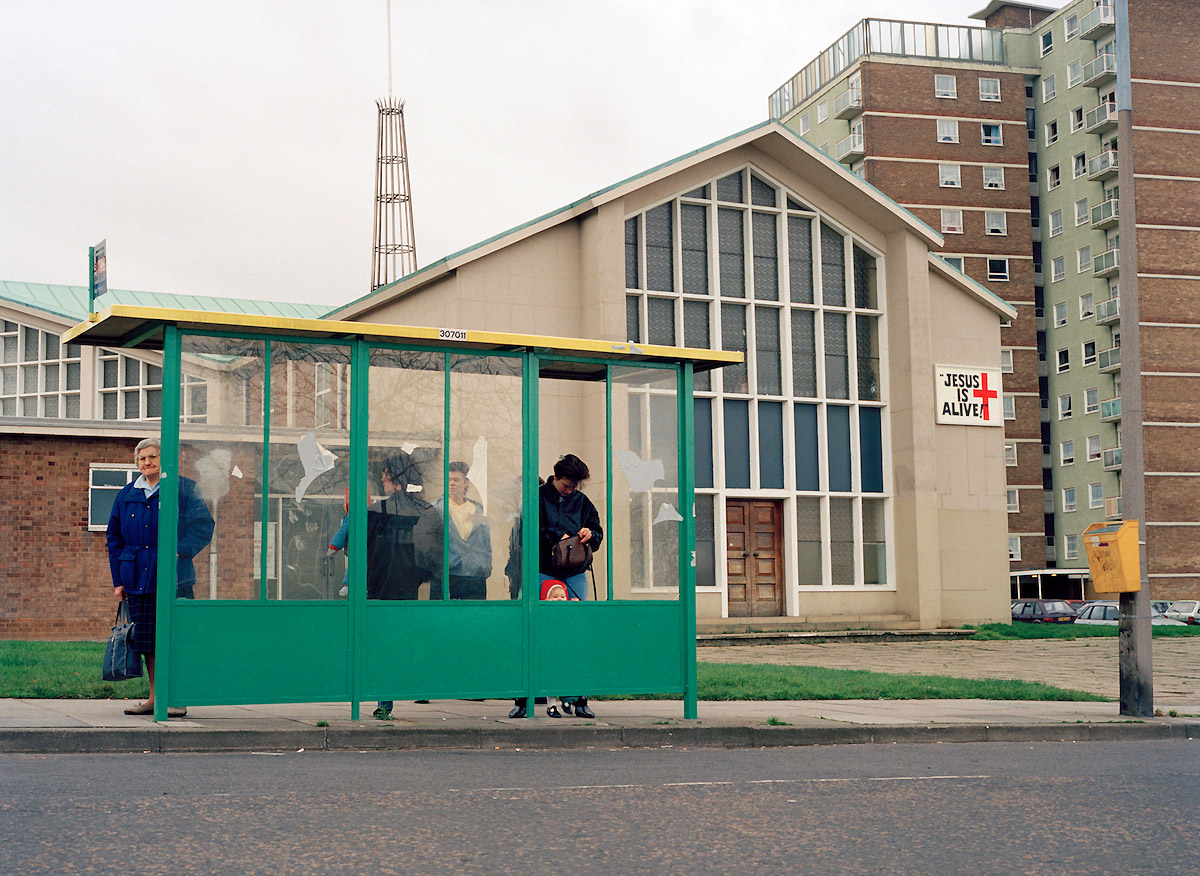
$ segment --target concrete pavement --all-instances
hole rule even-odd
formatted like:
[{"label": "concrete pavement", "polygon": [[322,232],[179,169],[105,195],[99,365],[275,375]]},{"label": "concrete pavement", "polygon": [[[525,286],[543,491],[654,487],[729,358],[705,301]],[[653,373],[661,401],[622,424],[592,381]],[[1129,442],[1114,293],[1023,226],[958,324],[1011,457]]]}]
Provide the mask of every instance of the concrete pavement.
[{"label": "concrete pavement", "polygon": [[1095,703],[970,700],[701,702],[697,721],[684,720],[680,701],[592,699],[596,719],[550,719],[541,707],[532,719],[508,719],[511,700],[398,703],[393,721],[379,722],[370,717],[370,705],[364,704],[362,721],[351,721],[347,703],[193,706],[186,717],[157,724],[147,717],[123,715],[125,700],[0,700],[0,753],[354,750],[453,748],[464,749],[778,746],[849,743],[991,741],[1082,741],[1124,739],[1200,739],[1200,638],[1155,640],[1156,703],[1163,715],[1141,720],[1118,715],[1115,639],[1017,642],[873,642],[701,647],[701,661],[778,663],[1040,681],[1114,697],[1114,701]]}]

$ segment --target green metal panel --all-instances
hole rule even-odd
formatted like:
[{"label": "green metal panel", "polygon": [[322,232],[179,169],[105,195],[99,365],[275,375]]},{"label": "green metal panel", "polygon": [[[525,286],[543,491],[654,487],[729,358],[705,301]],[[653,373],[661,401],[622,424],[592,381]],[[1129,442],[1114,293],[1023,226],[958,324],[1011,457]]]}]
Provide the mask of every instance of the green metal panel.
[{"label": "green metal panel", "polygon": [[369,347],[364,339],[355,339],[352,349],[351,372],[351,458],[349,563],[350,640],[352,647],[349,684],[352,719],[358,720],[361,696],[361,682],[367,663],[366,637],[363,633],[366,627],[366,534],[368,491],[368,454],[369,450],[368,421]]},{"label": "green metal panel", "polygon": [[347,602],[281,602],[177,600],[172,618],[174,651],[169,674],[173,705],[286,702],[344,701],[349,698],[347,669],[351,654],[347,632]]},{"label": "green metal panel", "polygon": [[365,697],[383,699],[445,698],[514,696],[522,692],[522,611],[520,603],[507,601],[489,602],[458,600],[452,602],[424,601],[372,601],[367,604],[366,638],[371,645],[362,683]]},{"label": "green metal panel", "polygon": [[679,601],[642,601],[534,603],[530,655],[534,671],[534,687],[536,695],[589,695],[684,691],[684,668],[680,659],[683,630]]}]

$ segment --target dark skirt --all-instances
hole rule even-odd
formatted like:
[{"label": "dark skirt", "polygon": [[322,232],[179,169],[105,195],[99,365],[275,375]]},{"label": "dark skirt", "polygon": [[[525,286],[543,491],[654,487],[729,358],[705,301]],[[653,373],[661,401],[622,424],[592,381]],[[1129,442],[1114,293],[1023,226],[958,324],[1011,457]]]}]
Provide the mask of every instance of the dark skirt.
[{"label": "dark skirt", "polygon": [[132,639],[132,646],[135,651],[142,654],[153,654],[155,637],[156,603],[156,592],[142,594],[126,594],[125,598],[127,602],[130,618],[135,626]]}]

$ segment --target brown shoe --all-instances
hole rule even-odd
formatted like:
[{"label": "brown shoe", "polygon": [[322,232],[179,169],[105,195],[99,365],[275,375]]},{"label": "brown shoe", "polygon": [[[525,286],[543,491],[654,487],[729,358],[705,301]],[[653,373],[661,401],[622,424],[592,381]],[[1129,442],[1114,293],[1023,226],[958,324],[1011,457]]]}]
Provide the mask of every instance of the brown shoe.
[{"label": "brown shoe", "polygon": [[154,707],[152,702],[144,702],[139,705],[124,709],[124,714],[129,715],[148,715],[153,713]]},{"label": "brown shoe", "polygon": [[182,718],[186,716],[187,712],[187,707],[168,707],[167,712],[168,718]]}]

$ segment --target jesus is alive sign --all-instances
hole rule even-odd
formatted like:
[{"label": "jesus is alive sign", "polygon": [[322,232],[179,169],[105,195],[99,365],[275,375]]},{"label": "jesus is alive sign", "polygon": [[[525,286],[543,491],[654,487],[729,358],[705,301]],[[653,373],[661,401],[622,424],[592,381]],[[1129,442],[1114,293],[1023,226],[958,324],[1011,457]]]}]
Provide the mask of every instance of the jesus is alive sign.
[{"label": "jesus is alive sign", "polygon": [[935,367],[936,423],[944,424],[1003,427],[1003,408],[1000,370],[939,365]]}]

